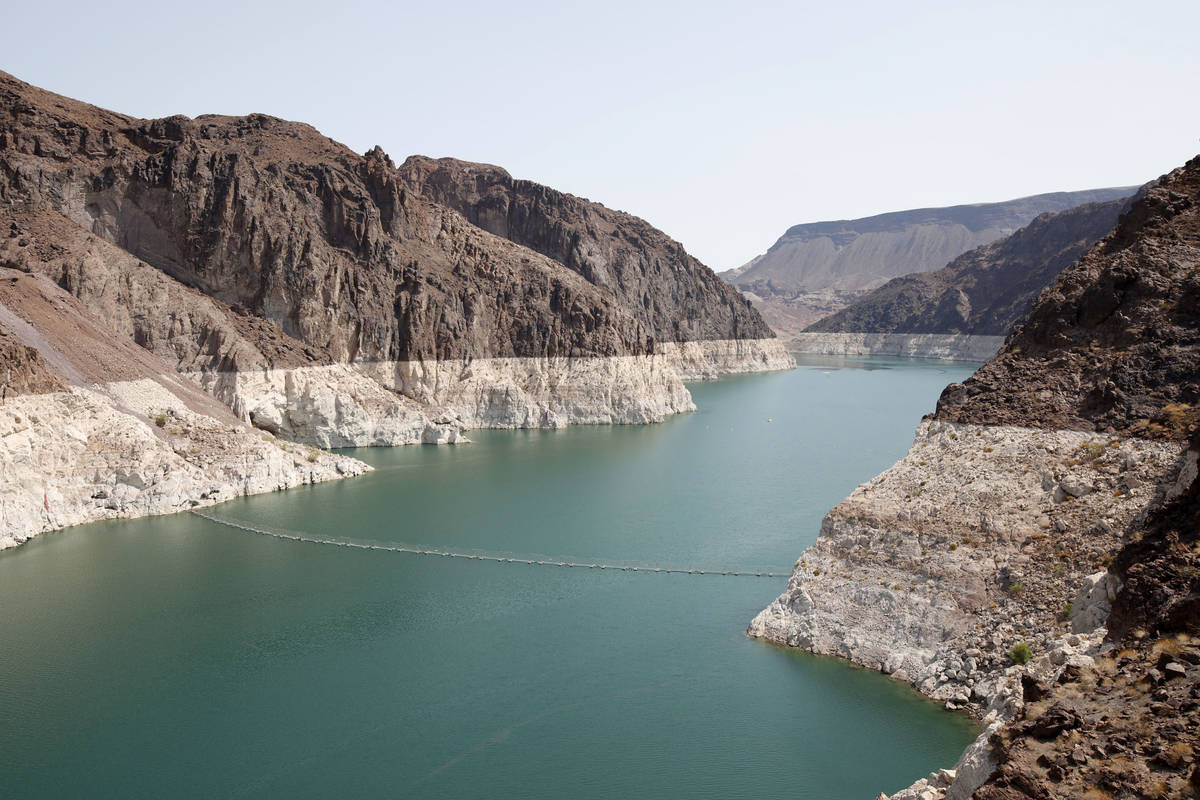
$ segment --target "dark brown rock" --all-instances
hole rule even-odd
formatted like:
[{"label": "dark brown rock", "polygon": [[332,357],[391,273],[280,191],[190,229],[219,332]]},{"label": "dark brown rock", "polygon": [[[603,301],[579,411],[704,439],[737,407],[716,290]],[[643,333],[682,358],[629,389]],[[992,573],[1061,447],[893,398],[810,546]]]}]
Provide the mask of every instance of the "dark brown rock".
[{"label": "dark brown rock", "polygon": [[603,289],[646,324],[660,341],[684,341],[741,338],[769,338],[774,335],[742,295],[687,253],[680,244],[635,216],[526,180],[518,180],[499,167],[447,158],[435,159],[413,155],[402,164],[398,172],[405,184],[427,199],[460,212],[476,226],[549,257],[583,276],[588,282]]},{"label": "dark brown rock", "polygon": [[1200,161],[1199,157],[1155,182],[1122,218],[1116,229],[1043,292],[1026,322],[1009,338],[999,355],[963,384],[948,388],[938,403],[937,416],[943,420],[1085,430],[1166,439],[1183,439],[1200,418],[1200,275],[1195,269],[1200,250]]},{"label": "dark brown rock", "polygon": [[1054,738],[1066,731],[1076,729],[1080,724],[1079,716],[1063,708],[1055,707],[1047,711],[1027,726],[1026,730],[1031,735],[1040,739],[1049,739]]},{"label": "dark brown rock", "polygon": [[[610,268],[611,287],[597,271],[587,278],[585,261],[562,262],[483,230],[456,211],[418,194],[379,148],[360,156],[303,124],[260,115],[139,120],[50,94],[0,72],[0,206],[9,214],[55,214],[217,303],[190,327],[197,334],[183,356],[205,370],[229,368],[228,347],[209,353],[205,332],[233,327],[244,340],[264,339],[260,352],[269,361],[332,361],[509,356],[598,356],[651,353],[664,338],[755,338],[770,335],[758,315],[683,249],[640,220],[584,207],[584,222],[561,213],[552,219],[562,237],[621,254]],[[100,291],[95,269],[74,252],[44,252],[27,263],[74,292]],[[172,328],[159,319],[137,324],[148,342]],[[583,202],[539,188],[564,206]],[[591,225],[587,242],[571,235]],[[267,325],[237,323],[236,317],[258,319]],[[572,250],[554,252],[571,261]],[[278,338],[277,353],[265,340]]]},{"label": "dark brown rock", "polygon": [[26,346],[0,326],[0,403],[6,397],[21,394],[37,394],[60,391],[65,388],[63,381],[45,362],[35,348]]}]

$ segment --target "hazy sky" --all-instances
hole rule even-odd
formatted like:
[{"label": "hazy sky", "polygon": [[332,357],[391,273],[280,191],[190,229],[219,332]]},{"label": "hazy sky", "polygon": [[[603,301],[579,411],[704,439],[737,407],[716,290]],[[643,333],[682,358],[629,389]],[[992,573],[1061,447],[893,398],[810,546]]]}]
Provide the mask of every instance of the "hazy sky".
[{"label": "hazy sky", "polygon": [[1143,183],[1200,153],[1200,1],[871,3],[555,2],[209,2],[188,4],[88,3],[5,3],[0,68],[47,89],[136,116],[266,113],[304,121],[361,152],[378,143],[398,162],[412,152],[490,162],[528,178],[643,216],[715,269],[737,266],[768,247],[791,224],[925,206],[999,200],[1041,192]]}]

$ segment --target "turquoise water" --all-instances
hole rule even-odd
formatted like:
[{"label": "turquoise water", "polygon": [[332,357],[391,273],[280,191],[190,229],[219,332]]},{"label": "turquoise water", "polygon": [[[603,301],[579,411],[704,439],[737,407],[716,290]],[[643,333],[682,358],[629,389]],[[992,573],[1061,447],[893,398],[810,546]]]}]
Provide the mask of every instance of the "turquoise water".
[{"label": "turquoise water", "polygon": [[[674,575],[537,567],[351,549],[286,541],[242,532],[185,515],[86,526],[48,535],[0,555],[0,796],[20,798],[325,798],[862,798],[895,789],[955,760],[975,726],[877,673],[748,639],[743,632],[749,620],[784,588],[785,579]],[[811,363],[793,372],[735,378],[692,387],[700,411],[657,426],[576,428],[555,432],[475,431],[473,446],[354,450],[379,470],[361,478],[236,501],[212,509],[218,516],[309,533],[587,561],[787,569],[818,532],[821,515],[855,486],[905,454],[916,423],[946,383],[969,374],[966,365],[871,360]]]}]

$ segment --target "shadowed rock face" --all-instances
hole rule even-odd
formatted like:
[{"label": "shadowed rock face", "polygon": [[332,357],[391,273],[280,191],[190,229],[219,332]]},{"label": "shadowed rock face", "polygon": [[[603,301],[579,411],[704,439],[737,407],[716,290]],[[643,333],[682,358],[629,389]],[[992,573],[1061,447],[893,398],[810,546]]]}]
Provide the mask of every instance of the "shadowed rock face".
[{"label": "shadowed rock face", "polygon": [[810,332],[1006,335],[1029,313],[1039,292],[1054,281],[1061,271],[1072,264],[1113,228],[1129,201],[1124,199],[1090,204],[1054,214],[1045,214],[1010,236],[968,252],[938,271],[914,273],[892,280],[842,310],[806,328]]},{"label": "shadowed rock face", "polygon": [[0,401],[10,395],[28,393],[33,394],[60,391],[64,390],[64,385],[55,373],[45,363],[36,349],[24,345],[0,327],[0,390]]},{"label": "shadowed rock face", "polygon": [[[1145,523],[1140,534],[1130,539],[1118,555],[1112,571],[1121,579],[1123,586],[1114,601],[1108,624],[1110,639],[1128,644],[1147,637],[1152,639],[1179,634],[1200,637],[1200,534],[1200,478],[1194,477],[1178,497],[1153,513]],[[1191,434],[1190,457],[1193,468],[1200,455],[1200,428]]]},{"label": "shadowed rock face", "polygon": [[1160,179],[1125,213],[1116,229],[1057,279],[1042,295],[1027,321],[1008,341],[997,357],[963,384],[951,384],[939,400],[936,417],[950,421],[1103,431],[1153,438],[1181,439],[1200,418],[1200,361],[1196,357],[1200,335],[1200,157]]},{"label": "shadowed rock face", "polygon": [[457,211],[484,230],[524,246],[565,265],[608,293],[648,326],[660,341],[687,341],[744,338],[769,338],[774,335],[742,295],[687,253],[680,244],[637,217],[525,180],[516,180],[497,166],[413,155],[398,170],[405,183],[424,198]]},{"label": "shadowed rock face", "polygon": [[[619,214],[579,247],[615,253],[606,275],[581,269],[585,262],[546,239],[541,249],[568,260],[571,266],[475,226],[456,211],[419,196],[378,148],[361,157],[305,125],[261,115],[138,120],[59,97],[0,73],[0,200],[10,208],[56,213],[233,311],[268,321],[312,351],[309,362],[524,356],[636,355],[652,352],[660,340],[760,338],[771,335],[757,314],[679,246],[640,220]],[[541,190],[565,204],[568,196]],[[532,221],[523,238],[533,243]]]}]

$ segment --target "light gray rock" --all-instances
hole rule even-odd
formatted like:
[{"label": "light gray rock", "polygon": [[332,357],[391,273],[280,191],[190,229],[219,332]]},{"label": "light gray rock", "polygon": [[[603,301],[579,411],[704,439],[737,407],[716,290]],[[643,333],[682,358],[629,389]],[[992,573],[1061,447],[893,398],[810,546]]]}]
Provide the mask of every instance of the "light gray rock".
[{"label": "light gray rock", "polygon": [[1082,582],[1072,602],[1072,611],[1070,619],[1071,629],[1074,633],[1090,633],[1106,623],[1112,604],[1121,585],[1118,577],[1106,571],[1087,576]]},{"label": "light gray rock", "polygon": [[277,439],[268,434],[192,411],[182,400],[155,380],[143,379],[49,394],[13,396],[0,405],[0,549],[17,545],[42,532],[104,519],[171,513],[212,504],[240,496],[360,474],[371,469],[360,461]]},{"label": "light gray rock", "polygon": [[960,361],[985,361],[994,356],[1004,342],[1004,336],[980,336],[960,334],[887,334],[865,333],[799,333],[786,345],[791,352],[819,355],[842,356],[878,355]]}]

